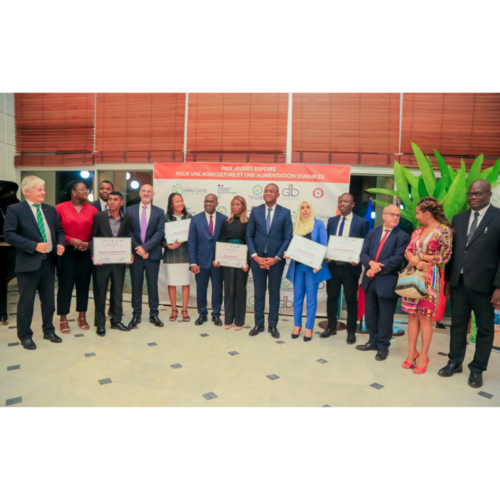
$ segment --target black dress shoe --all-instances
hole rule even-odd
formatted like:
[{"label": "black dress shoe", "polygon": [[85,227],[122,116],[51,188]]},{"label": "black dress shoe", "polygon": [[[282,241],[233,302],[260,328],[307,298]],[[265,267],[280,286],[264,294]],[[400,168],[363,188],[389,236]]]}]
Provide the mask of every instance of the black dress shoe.
[{"label": "black dress shoe", "polygon": [[33,341],[32,339],[26,339],[21,341],[22,346],[26,349],[30,350],[34,350],[36,349],[36,345]]},{"label": "black dress shoe", "polygon": [[200,325],[207,321],[207,316],[202,316],[200,315],[198,319],[195,321],[195,325],[199,326]]},{"label": "black dress shoe", "polygon": [[139,316],[133,316],[132,320],[129,322],[128,327],[130,329],[137,329],[139,324],[141,323],[141,317]]},{"label": "black dress shoe", "polygon": [[217,326],[222,326],[222,322],[219,316],[212,316],[212,322]]},{"label": "black dress shoe", "polygon": [[474,388],[480,388],[483,384],[482,373],[471,372],[469,378],[468,382],[469,386],[473,387]]},{"label": "black dress shoe", "polygon": [[378,361],[382,361],[387,359],[389,353],[389,349],[382,349],[378,351],[375,357],[376,360]]},{"label": "black dress shoe", "polygon": [[329,338],[329,337],[337,334],[336,330],[334,330],[329,327],[324,331],[324,332],[319,335],[321,339],[322,338]]},{"label": "black dress shoe", "polygon": [[368,343],[365,344],[356,346],[356,349],[362,351],[371,351],[375,350],[378,351],[378,348],[375,346]]},{"label": "black dress shoe", "polygon": [[352,333],[348,333],[346,343],[347,341],[347,344],[351,345],[356,343],[356,337],[354,332]]},{"label": "black dress shoe", "polygon": [[50,340],[50,342],[57,343],[61,343],[62,341],[62,339],[54,333],[43,334],[43,338],[47,340]]},{"label": "black dress shoe", "polygon": [[96,331],[97,335],[101,336],[101,337],[105,335],[106,331],[104,327],[103,326],[99,326]]},{"label": "black dress shoe", "polygon": [[458,373],[462,373],[463,369],[462,364],[458,364],[448,363],[447,365],[438,371],[438,375],[444,377],[451,377],[453,374]]},{"label": "black dress shoe", "polygon": [[164,327],[164,325],[162,321],[160,320],[158,316],[154,316],[149,318],[150,323],[152,323],[157,327]]},{"label": "black dress shoe", "polygon": [[272,337],[278,339],[280,338],[280,334],[276,326],[271,326],[268,328],[268,332],[271,333]]},{"label": "black dress shoe", "polygon": [[255,336],[259,334],[259,333],[264,331],[264,326],[258,326],[256,325],[249,333],[250,336]]},{"label": "black dress shoe", "polygon": [[130,328],[128,327],[120,321],[120,322],[115,323],[111,323],[111,329],[114,329],[122,331],[130,331]]}]

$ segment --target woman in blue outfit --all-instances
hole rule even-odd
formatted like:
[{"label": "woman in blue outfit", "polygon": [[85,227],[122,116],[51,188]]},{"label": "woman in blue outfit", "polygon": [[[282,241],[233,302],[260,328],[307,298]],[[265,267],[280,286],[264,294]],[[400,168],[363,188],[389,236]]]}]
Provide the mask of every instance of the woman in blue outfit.
[{"label": "woman in blue outfit", "polygon": [[[317,296],[319,283],[332,277],[325,262],[320,269],[314,269],[306,265],[291,260],[288,272],[286,277],[293,283],[294,291],[294,300],[293,302],[295,327],[291,337],[295,339],[299,337],[302,326],[302,317],[304,297],[307,295],[307,311],[306,330],[304,336],[304,341],[310,341],[312,336],[317,307]],[[315,219],[313,204],[308,200],[302,200],[299,205],[299,214],[295,222],[293,234],[298,235],[311,240],[327,247],[328,237],[324,222]],[[285,259],[290,260],[290,258],[285,255]]]}]

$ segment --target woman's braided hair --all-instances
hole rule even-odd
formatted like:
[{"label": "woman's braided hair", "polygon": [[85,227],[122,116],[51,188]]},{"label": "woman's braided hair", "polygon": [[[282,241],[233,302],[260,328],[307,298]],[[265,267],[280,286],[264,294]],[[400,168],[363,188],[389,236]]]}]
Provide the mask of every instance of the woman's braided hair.
[{"label": "woman's braided hair", "polygon": [[430,212],[436,221],[449,227],[452,227],[446,216],[444,212],[443,206],[438,200],[430,196],[422,198],[417,205],[422,212]]}]

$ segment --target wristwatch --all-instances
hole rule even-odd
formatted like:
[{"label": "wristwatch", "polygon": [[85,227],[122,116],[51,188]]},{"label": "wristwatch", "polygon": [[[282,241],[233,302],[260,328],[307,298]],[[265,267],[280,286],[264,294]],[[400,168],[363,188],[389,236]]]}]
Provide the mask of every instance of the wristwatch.
[{"label": "wristwatch", "polygon": [[275,256],[274,258],[275,262],[276,265],[280,260],[279,258]]}]

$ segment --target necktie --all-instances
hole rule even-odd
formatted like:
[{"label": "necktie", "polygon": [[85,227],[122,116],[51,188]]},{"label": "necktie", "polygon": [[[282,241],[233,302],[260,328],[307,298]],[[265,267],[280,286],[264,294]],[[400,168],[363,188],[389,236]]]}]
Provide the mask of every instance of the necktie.
[{"label": "necktie", "polygon": [[108,205],[106,202],[106,205],[104,207],[104,211],[107,211],[108,209]]},{"label": "necktie", "polygon": [[144,243],[146,238],[147,224],[147,212],[146,214],[147,206],[143,204],[143,208],[141,218],[141,239],[142,243]]},{"label": "necktie", "polygon": [[40,232],[43,239],[43,242],[47,243],[47,239],[45,229],[43,218],[40,208],[40,204],[33,204],[33,206],[37,208],[37,224]]},{"label": "necktie", "polygon": [[342,236],[343,235],[344,225],[346,220],[345,216],[342,220],[340,227],[339,234],[338,236]]},{"label": "necktie", "polygon": [[378,259],[384,244],[386,240],[389,233],[389,231],[388,229],[384,229],[385,233],[381,241],[380,242],[376,256],[374,260],[376,261],[374,262],[378,262]]},{"label": "necktie", "polygon": [[211,236],[213,237],[214,235],[213,217],[212,215],[211,215],[210,214],[209,231]]},{"label": "necktie", "polygon": [[468,246],[477,228],[477,224],[479,216],[479,212],[475,212],[474,215],[474,219],[470,228],[467,240],[467,246]]},{"label": "necktie", "polygon": [[271,214],[272,208],[268,208],[268,214],[266,220],[266,226],[267,234],[269,234],[271,225]]}]

